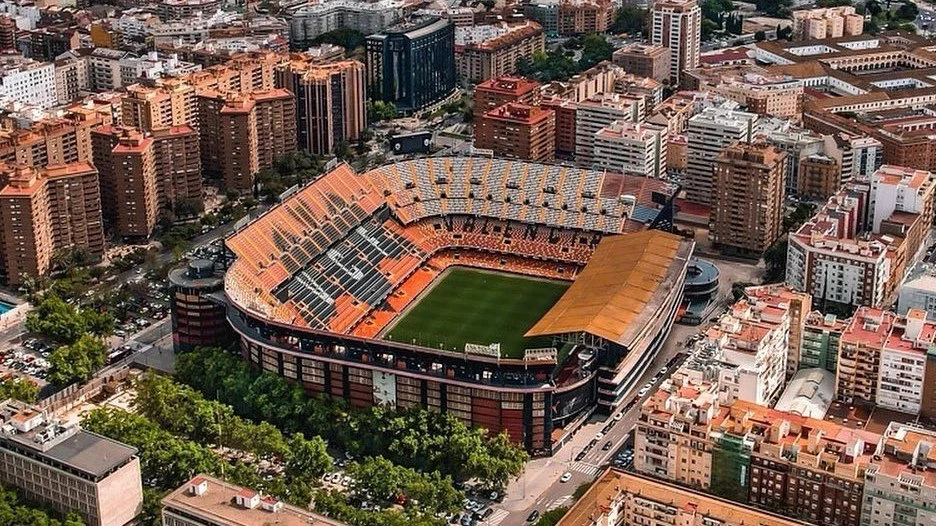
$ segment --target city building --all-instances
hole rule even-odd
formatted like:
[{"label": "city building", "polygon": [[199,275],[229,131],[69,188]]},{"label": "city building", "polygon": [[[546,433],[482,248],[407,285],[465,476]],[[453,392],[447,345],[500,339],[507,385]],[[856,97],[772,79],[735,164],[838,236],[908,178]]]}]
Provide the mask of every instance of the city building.
[{"label": "city building", "polygon": [[825,137],[826,146],[825,150],[829,156],[836,160],[841,168],[841,181],[846,182],[858,177],[869,177],[883,165],[883,146],[880,141],[870,137],[847,134],[839,132]]},{"label": "city building", "polygon": [[656,526],[805,526],[805,523],[738,503],[728,501],[638,474],[609,468],[592,484],[588,490],[566,513],[558,522],[556,526],[610,526],[620,524],[644,524]]},{"label": "city building", "polygon": [[555,119],[556,123],[555,134],[556,156],[565,159],[569,159],[574,156],[576,148],[576,132],[577,108],[574,102],[559,98],[551,97],[543,100],[538,104],[542,108],[552,110],[555,114]]},{"label": "city building", "polygon": [[907,273],[903,282],[900,286],[897,304],[897,312],[903,316],[911,309],[926,311],[931,318],[936,319],[936,268],[933,264],[931,257],[926,260],[916,263]]},{"label": "city building", "polygon": [[150,236],[161,213],[171,209],[182,200],[202,200],[202,176],[199,134],[189,125],[158,128],[147,134],[131,127],[100,126],[91,132],[94,162],[100,173],[100,192],[105,226],[121,237],[145,239]]},{"label": "city building", "polygon": [[296,100],[293,94],[281,87],[268,91],[259,91],[246,94],[223,94],[212,91],[203,91],[198,94],[202,166],[206,176],[222,181],[225,188],[240,192],[253,192],[254,178],[259,169],[270,168],[277,157],[297,150],[296,124]]},{"label": "city building", "polygon": [[55,75],[55,68],[54,64],[22,58],[18,55],[0,57],[0,102],[13,102],[35,106],[44,109],[53,107],[57,102]]},{"label": "city building", "polygon": [[695,0],[655,0],[650,7],[650,16],[651,20],[650,35],[651,43],[669,49],[670,55],[669,63],[670,71],[669,78],[672,86],[682,85],[684,71],[699,67],[702,16],[700,8]]},{"label": "city building", "polygon": [[825,200],[837,192],[841,185],[842,170],[834,158],[821,154],[812,154],[801,160],[797,176],[798,189],[796,193],[799,197],[807,199]]},{"label": "city building", "polygon": [[[787,153],[788,158],[787,169],[784,179],[785,195],[798,195],[800,186],[799,179],[804,160],[813,155],[823,155],[827,148],[824,137],[811,131],[790,127],[785,129],[781,128],[762,130],[757,134],[778,149]],[[837,185],[834,191],[839,190]]]},{"label": "city building", "polygon": [[749,111],[760,115],[776,117],[799,122],[803,114],[804,81],[786,74],[771,74],[757,66],[724,66],[698,69],[685,72],[684,81],[691,89],[711,92],[736,101]]},{"label": "city building", "polygon": [[221,0],[158,0],[156,3],[156,13],[162,21],[175,20],[184,20],[201,15],[209,15],[221,9],[222,4]]},{"label": "city building", "polygon": [[356,0],[338,0],[302,6],[291,13],[289,24],[289,38],[293,48],[304,49],[313,44],[313,40],[320,35],[341,28],[355,30],[367,35],[378,33],[398,22],[405,16],[405,3],[397,0],[382,0],[375,2]]},{"label": "city building", "polygon": [[274,496],[261,494],[248,488],[240,487],[207,475],[197,475],[188,482],[170,493],[162,501],[162,526],[258,526],[272,524],[283,526],[339,526],[343,524],[301,508],[286,504]]},{"label": "city building", "polygon": [[485,114],[489,111],[509,103],[518,103],[532,106],[539,104],[539,89],[540,84],[536,81],[522,77],[514,77],[507,76],[492,78],[480,83],[475,87],[473,97],[475,123]]},{"label": "city building", "polygon": [[78,31],[74,27],[48,26],[29,30],[27,34],[28,39],[25,43],[25,49],[20,50],[24,56],[45,62],[50,62],[63,53],[81,47],[81,42]]},{"label": "city building", "polygon": [[88,526],[122,526],[133,522],[142,511],[143,498],[140,465],[136,450],[126,445],[80,429],[76,424],[65,424],[46,415],[40,408],[8,399],[0,405],[0,420],[3,424],[0,433],[0,481],[6,486],[15,488],[28,500],[51,508],[62,514],[77,512]]},{"label": "city building", "polygon": [[842,335],[848,325],[848,320],[840,318],[834,314],[823,314],[818,311],[812,311],[806,316],[801,351],[798,361],[799,368],[821,368],[833,374],[837,372],[838,353]]},{"label": "city building", "polygon": [[[725,402],[718,397],[719,383],[707,381],[696,375],[677,371],[642,406],[635,434],[635,472],[682,484],[682,491],[691,491],[687,486],[728,500],[719,502],[746,504],[809,524],[837,524],[855,526],[861,525],[865,467],[871,462],[880,435],[831,422],[773,409],[748,401]],[[760,519],[750,524],[764,524]]]},{"label": "city building", "polygon": [[605,0],[538,0],[524,5],[524,17],[534,20],[540,24],[549,36],[570,36],[591,33],[602,33],[607,31],[615,10],[612,2]]},{"label": "city building", "polygon": [[552,110],[516,103],[509,103],[484,113],[475,126],[475,148],[491,150],[495,155],[534,161],[549,161],[555,156],[555,114]]},{"label": "city building", "polygon": [[70,249],[82,249],[92,260],[101,257],[105,251],[97,170],[88,161],[42,168],[25,165],[3,165],[0,169],[0,236],[2,251],[0,259],[0,272],[9,286],[21,285],[26,279],[45,275],[51,270],[54,253]]},{"label": "city building", "polygon": [[794,40],[819,40],[861,35],[863,31],[864,21],[863,15],[857,14],[855,8],[850,6],[808,9],[798,9],[793,12],[793,18],[792,35]]},{"label": "city building", "polygon": [[662,83],[670,80],[670,52],[668,48],[661,45],[638,43],[633,43],[616,50],[612,55],[612,62],[621,67],[629,73],[642,77],[651,78]]},{"label": "city building", "polygon": [[644,120],[645,110],[645,101],[643,97],[626,96],[615,93],[601,93],[576,104],[575,123],[575,155],[576,161],[589,168],[595,164],[595,137],[598,132],[616,122],[640,123]]},{"label": "city building", "polygon": [[616,121],[598,131],[594,136],[593,157],[595,166],[614,172],[664,179],[667,174],[667,155],[668,136],[665,128],[650,124]]},{"label": "city building", "polygon": [[749,142],[754,139],[758,118],[757,114],[732,110],[709,107],[689,119],[687,130],[687,164],[683,181],[687,201],[711,206],[715,179],[715,168],[718,158],[726,147],[736,142]]},{"label": "city building", "polygon": [[455,90],[456,75],[455,66],[455,26],[449,20],[428,18],[405,24],[368,36],[366,42],[367,92],[373,99],[393,103],[398,111],[404,114],[417,113],[431,108],[446,100]]},{"label": "city building", "polygon": [[179,352],[191,351],[199,347],[216,346],[231,343],[232,337],[226,319],[226,312],[223,305],[208,299],[209,295],[223,291],[223,273],[217,271],[215,262],[208,260],[191,260],[186,266],[173,269],[168,274],[170,290],[170,306],[174,351]]},{"label": "city building", "polygon": [[862,501],[863,524],[870,526],[880,526],[899,524],[922,526],[936,521],[936,513],[932,510],[936,503],[936,460],[933,456],[932,445],[936,439],[936,433],[910,424],[891,421],[880,439],[873,461],[865,471],[864,497]]},{"label": "city building", "polygon": [[926,311],[911,309],[906,315],[898,317],[880,352],[878,382],[875,401],[876,406],[911,414],[920,414],[924,392],[924,381],[928,350],[933,347],[936,330],[936,322],[928,321]]},{"label": "city building", "polygon": [[296,94],[296,128],[298,135],[298,147],[315,155],[326,155],[332,153],[336,145],[343,142],[349,144],[356,142],[367,125],[366,110],[365,69],[362,63],[351,59],[323,64],[316,64],[304,61],[294,61],[277,71],[277,86]]},{"label": "city building", "polygon": [[545,35],[541,26],[535,22],[527,21],[522,23],[514,24],[502,23],[496,26],[483,26],[457,27],[455,33],[455,59],[458,75],[467,81],[477,83],[493,78],[509,75],[516,73],[516,65],[521,60],[532,61],[533,54],[545,52]]},{"label": "city building", "polygon": [[839,399],[851,404],[863,402],[872,405],[877,398],[878,378],[880,371],[880,361],[881,353],[897,320],[897,316],[893,312],[869,307],[859,307],[841,337],[841,343],[839,351],[837,373],[837,395]]},{"label": "city building", "polygon": [[784,176],[786,172],[787,155],[764,141],[734,143],[722,150],[715,164],[711,203],[712,207],[710,236],[714,245],[724,251],[758,257],[778,239],[783,230]]}]

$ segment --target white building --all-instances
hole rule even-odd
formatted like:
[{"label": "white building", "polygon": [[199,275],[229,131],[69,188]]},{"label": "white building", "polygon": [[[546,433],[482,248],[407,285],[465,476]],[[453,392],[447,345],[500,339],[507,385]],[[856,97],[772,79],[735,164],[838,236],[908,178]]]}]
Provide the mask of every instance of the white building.
[{"label": "white building", "polygon": [[799,369],[786,387],[774,407],[777,411],[782,411],[820,420],[824,419],[827,412],[835,400],[836,382],[835,374],[822,368]]},{"label": "white building", "polygon": [[880,231],[881,223],[889,218],[895,212],[902,212],[918,214],[927,214],[927,209],[933,206],[932,200],[934,181],[933,175],[926,171],[891,165],[884,165],[871,176],[871,203],[872,217],[871,226],[874,232]]},{"label": "white building", "polygon": [[732,143],[739,141],[750,142],[757,131],[758,114],[710,107],[689,118],[687,132],[688,143],[687,150],[687,165],[683,185],[686,190],[686,197],[689,201],[706,205],[710,205],[714,176],[714,168],[718,157],[723,150]]},{"label": "white building", "polygon": [[808,130],[791,130],[773,131],[762,134],[765,140],[778,149],[787,153],[789,161],[787,164],[784,184],[786,196],[798,194],[799,172],[802,161],[812,155],[824,153],[824,137]]},{"label": "white building", "polygon": [[883,145],[875,138],[839,133],[834,135],[825,136],[826,145],[825,149],[826,153],[837,161],[841,167],[842,173],[842,182],[847,182],[857,177],[870,177],[883,163]]},{"label": "white building", "polygon": [[909,272],[899,290],[897,309],[898,314],[904,315],[911,309],[925,310],[929,316],[936,320],[936,264],[928,262],[918,262]]},{"label": "white building", "polygon": [[6,102],[15,102],[30,105],[44,109],[54,106],[57,100],[55,80],[55,69],[54,64],[35,61],[17,55],[0,59],[0,97]]},{"label": "white building", "polygon": [[668,138],[667,128],[655,125],[616,121],[595,133],[593,156],[595,166],[614,172],[657,178],[666,177],[666,162]]},{"label": "white building", "polygon": [[874,460],[865,470],[861,517],[863,526],[891,526],[896,524],[918,526],[936,525],[936,432],[898,422],[891,422],[885,431],[873,456]]},{"label": "white building", "polygon": [[341,28],[353,29],[366,35],[377,33],[399,21],[404,16],[404,4],[398,0],[381,0],[374,2],[366,2],[358,0],[333,0],[301,7],[293,12],[289,25],[289,38],[291,43],[299,47],[306,47],[319,35]]},{"label": "white building", "polygon": [[617,121],[622,122],[641,123],[645,114],[645,99],[641,97],[622,95],[615,93],[599,93],[579,103],[576,107],[576,140],[575,151],[576,161],[585,166],[590,167],[595,164],[594,152],[595,136],[599,131]]},{"label": "white building", "polygon": [[670,50],[670,80],[675,85],[679,85],[683,71],[699,67],[700,59],[701,29],[701,9],[695,0],[658,0],[651,5],[651,43],[665,47]]},{"label": "white building", "polygon": [[4,1],[0,3],[0,14],[4,14],[10,16],[14,21],[18,29],[26,31],[35,30],[42,16],[41,8],[33,2],[22,2]]},{"label": "white building", "polygon": [[920,412],[924,390],[924,379],[927,350],[933,345],[936,334],[936,323],[927,321],[927,313],[921,310],[912,309],[905,315],[898,318],[881,351],[875,403],[877,406],[913,414]]}]

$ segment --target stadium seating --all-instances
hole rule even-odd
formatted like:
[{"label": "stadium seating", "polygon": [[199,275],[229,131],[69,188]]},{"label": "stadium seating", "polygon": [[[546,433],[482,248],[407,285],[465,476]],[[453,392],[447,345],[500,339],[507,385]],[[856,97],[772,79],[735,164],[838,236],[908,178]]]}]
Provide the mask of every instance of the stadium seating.
[{"label": "stadium seating", "polygon": [[634,178],[563,166],[477,157],[440,157],[393,163],[361,175],[342,164],[308,185],[226,240],[228,246],[238,257],[227,274],[225,290],[235,302],[279,321],[305,327],[374,337],[448,266],[465,265],[570,280],[589,259],[603,235],[643,227],[628,219],[634,209],[634,198],[623,199],[624,192],[633,193],[641,203],[650,203],[650,193],[660,188]]}]

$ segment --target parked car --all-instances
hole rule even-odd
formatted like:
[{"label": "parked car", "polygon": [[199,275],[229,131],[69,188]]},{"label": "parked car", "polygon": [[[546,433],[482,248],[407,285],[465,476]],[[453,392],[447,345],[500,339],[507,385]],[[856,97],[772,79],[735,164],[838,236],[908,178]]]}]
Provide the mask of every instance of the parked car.
[{"label": "parked car", "polygon": [[533,522],[537,520],[539,518],[540,514],[538,510],[533,510],[528,516],[527,518],[527,522]]},{"label": "parked car", "polygon": [[567,483],[572,477],[572,476],[571,472],[566,472],[561,476],[560,481],[560,483]]}]

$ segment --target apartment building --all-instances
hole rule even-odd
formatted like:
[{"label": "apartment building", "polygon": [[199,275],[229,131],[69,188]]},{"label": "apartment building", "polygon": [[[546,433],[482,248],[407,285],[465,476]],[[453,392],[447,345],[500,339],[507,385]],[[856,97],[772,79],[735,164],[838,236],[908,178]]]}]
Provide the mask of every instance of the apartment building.
[{"label": "apartment building", "polygon": [[[854,526],[861,524],[864,466],[871,461],[880,436],[870,432],[845,427],[835,423],[771,409],[744,399],[726,403],[718,397],[719,385],[678,371],[643,404],[635,433],[635,471],[659,479],[676,482],[734,502],[755,505],[759,508],[811,524],[836,524]],[[692,474],[685,483],[683,472]]]},{"label": "apartment building", "polygon": [[[542,26],[531,20],[517,24],[502,23],[498,26],[476,26],[456,28],[455,62],[459,77],[475,83],[489,79],[516,73],[516,66],[519,60],[532,60],[534,53],[545,52],[545,36]],[[485,31],[488,27],[493,29]]]},{"label": "apartment building", "polygon": [[317,155],[326,155],[332,153],[337,143],[352,143],[358,140],[367,124],[366,114],[365,71],[363,64],[353,60],[316,64],[305,61],[292,61],[277,71],[277,87],[286,89],[296,95],[296,123],[298,147]]},{"label": "apartment building", "polygon": [[206,475],[197,475],[188,482],[170,493],[162,501],[162,526],[261,526],[275,524],[282,526],[343,526],[343,524],[301,508],[286,504],[271,495],[263,495],[248,488],[240,487]]},{"label": "apartment building", "polygon": [[78,31],[73,27],[49,26],[29,30],[25,49],[21,50],[25,56],[45,62],[50,62],[63,53],[81,46],[81,41]]},{"label": "apartment building", "polygon": [[136,84],[126,87],[126,94],[122,100],[121,113],[121,124],[147,131],[157,128],[187,125],[198,126],[196,92],[195,87],[185,82],[163,82],[159,87],[152,87]]},{"label": "apartment building", "polygon": [[763,140],[750,143],[742,142],[734,143],[723,150],[716,160],[713,189],[710,235],[715,246],[730,252],[758,257],[777,240],[782,232],[784,192],[784,176],[786,172],[787,155]]},{"label": "apartment building", "polygon": [[932,258],[928,258],[917,263],[909,270],[900,286],[897,304],[897,312],[904,315],[911,309],[925,310],[931,318],[936,319],[936,266],[932,262]]},{"label": "apartment building", "polygon": [[0,233],[2,252],[0,269],[8,285],[17,286],[28,278],[46,275],[51,269],[53,256],[57,251],[74,248],[83,250],[93,259],[103,255],[104,243],[97,170],[88,161],[38,169],[27,165],[0,165]]},{"label": "apartment building", "polygon": [[34,123],[29,128],[18,128],[10,123],[0,126],[0,161],[12,164],[19,164],[42,167],[88,161],[91,157],[90,131],[96,125],[103,122],[94,114],[76,114],[68,113],[64,117],[44,119]]},{"label": "apartment building", "polygon": [[883,163],[883,146],[881,142],[871,137],[854,135],[841,132],[824,136],[825,143],[825,152],[836,160],[841,168],[841,179],[843,183],[859,177],[870,177]]},{"label": "apartment building", "polygon": [[880,353],[879,371],[875,402],[876,406],[912,414],[920,414],[924,392],[924,381],[928,350],[933,346],[936,333],[936,323],[928,321],[926,311],[910,309],[905,316],[897,317]]},{"label": "apartment building", "polygon": [[773,75],[750,72],[738,75],[732,74],[720,74],[721,67],[703,71],[716,78],[708,88],[715,93],[720,94],[745,106],[748,111],[761,115],[777,117],[798,122],[802,119],[803,108],[804,84],[802,80],[786,75]]},{"label": "apartment building", "polygon": [[377,33],[391,26],[401,20],[405,13],[405,3],[397,0],[384,0],[373,2],[354,0],[340,0],[302,6],[291,13],[289,28],[289,41],[296,48],[303,49],[311,45],[313,40],[320,35],[341,28],[346,28],[358,31],[366,35]]},{"label": "apartment building", "polygon": [[758,114],[712,107],[708,107],[689,119],[687,129],[688,147],[688,160],[683,185],[686,190],[686,200],[708,206],[712,204],[715,170],[718,158],[726,147],[737,142],[750,142],[754,138],[758,120]]},{"label": "apartment building", "polygon": [[824,200],[836,193],[841,186],[841,169],[838,163],[834,158],[821,154],[813,154],[801,159],[798,173],[797,190],[796,195],[808,199],[817,199]]},{"label": "apartment building", "polygon": [[159,0],[156,4],[156,13],[160,19],[165,21],[172,20],[184,20],[201,15],[209,15],[214,13],[220,9],[222,5],[221,0]]},{"label": "apartment building", "polygon": [[556,155],[564,159],[570,158],[575,154],[576,144],[576,133],[577,107],[574,102],[554,97],[550,97],[542,100],[538,106],[542,108],[552,110],[555,114],[556,125],[555,130],[555,135]]},{"label": "apartment building", "polygon": [[871,403],[877,398],[878,378],[880,371],[880,354],[898,317],[892,312],[872,307],[859,307],[842,335],[838,359],[837,382],[837,397],[848,403],[856,403],[860,402]]},{"label": "apartment building", "polygon": [[295,97],[285,89],[275,89],[268,91],[245,94],[225,94],[209,91],[199,93],[199,117],[202,127],[200,134],[202,165],[206,176],[222,181],[226,188],[242,192],[253,191],[254,175],[261,169],[270,167],[276,158],[287,153],[296,151],[296,116]]},{"label": "apartment building", "polygon": [[202,174],[200,160],[200,146],[199,135],[190,125],[154,129],[152,133],[157,181],[157,205],[161,211],[173,208],[175,204],[182,200],[191,199],[201,200],[203,196],[202,189]]},{"label": "apartment building", "polygon": [[706,333],[703,342],[725,366],[719,377],[720,383],[727,394],[727,400],[745,400],[767,406],[778,398],[785,385],[785,381],[797,368],[788,366],[789,357],[799,357],[805,317],[811,307],[811,299],[808,294],[798,293],[783,285],[750,288],[745,291],[748,297],[734,304]]},{"label": "apartment building", "polygon": [[669,49],[670,56],[669,61],[671,85],[681,85],[683,71],[699,67],[701,34],[701,9],[695,0],[656,0],[650,7],[651,26],[650,31],[650,37],[651,43]]},{"label": "apartment building", "polygon": [[936,454],[932,448],[936,440],[936,433],[913,425],[896,422],[891,422],[880,439],[873,461],[865,471],[864,497],[862,507],[862,524],[866,526],[906,525],[911,526],[921,526],[936,523],[936,461]]},{"label": "apartment building", "polygon": [[575,138],[575,153],[576,161],[584,166],[590,167],[595,164],[594,150],[595,136],[599,131],[617,121],[622,122],[639,123],[644,120],[645,110],[645,101],[643,97],[626,96],[615,93],[600,93],[581,102],[576,105]]},{"label": "apartment building", "polygon": [[621,67],[629,73],[642,77],[651,78],[662,83],[670,79],[670,52],[668,48],[661,45],[638,43],[632,43],[614,51],[612,55],[612,63]]},{"label": "apartment building", "polygon": [[154,140],[134,128],[120,135],[110,155],[113,165],[113,188],[117,205],[116,222],[116,232],[122,237],[132,239],[147,239],[152,235],[158,219],[158,176],[156,172],[156,164]]},{"label": "apartment building", "polygon": [[76,424],[66,424],[50,418],[38,408],[13,400],[8,400],[0,404],[0,419],[4,423],[0,432],[0,483],[16,488],[29,500],[49,507],[63,514],[76,511],[88,526],[123,526],[133,521],[142,510],[142,491],[140,465],[135,449],[123,444],[80,429]]},{"label": "apartment building", "polygon": [[578,35],[590,33],[603,33],[607,31],[614,14],[614,4],[608,0],[561,0],[558,6],[556,23],[559,35]]},{"label": "apartment building", "polygon": [[37,107],[43,109],[50,108],[55,105],[57,101],[55,79],[55,69],[53,64],[24,58],[19,55],[7,55],[0,58],[0,102],[14,102]]},{"label": "apartment building", "polygon": [[508,103],[485,113],[478,122],[475,129],[475,148],[492,150],[498,156],[537,161],[549,161],[555,156],[555,111],[518,103]]},{"label": "apartment building", "polygon": [[518,103],[528,105],[537,105],[539,101],[539,82],[521,77],[503,76],[489,79],[478,84],[475,88],[473,97],[474,109],[474,115],[476,123],[486,112],[509,103]]},{"label": "apartment building", "polygon": [[665,128],[649,124],[616,121],[595,133],[593,158],[595,166],[614,172],[656,178],[665,178],[667,173],[667,156],[668,136]]},{"label": "apartment building", "polygon": [[837,7],[794,10],[793,15],[793,40],[812,40],[827,39],[861,35],[863,31],[864,17],[856,12],[854,6],[841,6]]},{"label": "apartment building", "polygon": [[807,524],[777,514],[717,498],[641,475],[609,468],[569,510],[556,526],[610,526],[620,524],[643,524],[657,526],[744,526],[755,524],[761,526],[803,526]]},{"label": "apartment building", "polygon": [[818,311],[812,311],[806,316],[801,349],[798,364],[799,369],[812,368],[821,368],[833,374],[837,372],[838,355],[841,338],[848,324],[848,319],[842,319],[833,314],[823,314]]}]

